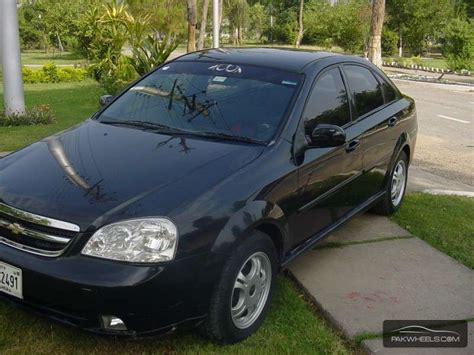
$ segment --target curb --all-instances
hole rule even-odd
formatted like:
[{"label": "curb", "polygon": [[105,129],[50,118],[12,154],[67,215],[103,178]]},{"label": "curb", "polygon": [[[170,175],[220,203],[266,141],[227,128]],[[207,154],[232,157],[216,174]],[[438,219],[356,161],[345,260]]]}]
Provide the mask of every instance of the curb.
[{"label": "curb", "polygon": [[461,196],[474,198],[474,192],[468,191],[445,190],[442,189],[426,189],[421,192],[425,193],[433,195],[457,196]]},{"label": "curb", "polygon": [[474,87],[474,84],[465,82],[456,81],[445,79],[439,80],[436,78],[431,77],[412,74],[392,74],[386,73],[389,78],[391,79],[395,79],[411,81],[430,83],[436,84],[451,85],[459,85],[471,87]]},{"label": "curb", "polygon": [[463,70],[459,71],[459,72],[446,69],[443,69],[432,67],[421,66],[413,64],[407,65],[395,62],[382,62],[382,65],[388,67],[400,68],[407,69],[420,70],[433,73],[451,74],[463,76],[473,76],[472,72],[468,70]]}]

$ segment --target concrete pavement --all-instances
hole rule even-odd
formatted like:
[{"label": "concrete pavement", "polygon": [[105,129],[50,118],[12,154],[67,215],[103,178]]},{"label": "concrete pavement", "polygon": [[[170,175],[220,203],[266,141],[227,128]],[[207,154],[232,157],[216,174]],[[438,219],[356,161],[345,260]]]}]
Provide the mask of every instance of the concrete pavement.
[{"label": "concrete pavement", "polygon": [[[320,309],[347,337],[352,338],[366,334],[381,333],[383,321],[390,319],[472,319],[474,315],[474,272],[463,265],[417,238],[410,236],[408,232],[384,217],[366,214],[356,218],[329,237],[325,243],[293,262],[289,267],[291,273]],[[432,353],[432,349],[387,349],[383,348],[381,339],[364,340],[362,344],[369,353],[406,354]],[[449,351],[439,350],[439,354],[474,354],[474,340],[471,336],[468,348]]]},{"label": "concrete pavement", "polygon": [[409,169],[407,189],[408,192],[423,192],[438,191],[442,194],[453,194],[453,192],[459,192],[465,195],[474,193],[474,186],[462,183],[456,180],[450,180],[444,177],[426,171],[417,166],[413,165]]}]

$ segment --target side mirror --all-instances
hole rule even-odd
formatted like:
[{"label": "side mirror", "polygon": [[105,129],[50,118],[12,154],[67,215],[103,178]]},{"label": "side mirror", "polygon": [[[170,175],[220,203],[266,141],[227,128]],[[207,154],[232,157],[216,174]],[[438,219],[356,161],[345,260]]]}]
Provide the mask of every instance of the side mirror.
[{"label": "side mirror", "polygon": [[335,147],[343,145],[346,143],[346,134],[344,130],[340,127],[335,125],[325,124],[318,124],[312,132],[310,139],[310,146],[315,147],[322,148]]},{"label": "side mirror", "polygon": [[114,96],[110,95],[104,95],[100,97],[99,100],[100,107],[103,107],[108,105],[114,98]]}]

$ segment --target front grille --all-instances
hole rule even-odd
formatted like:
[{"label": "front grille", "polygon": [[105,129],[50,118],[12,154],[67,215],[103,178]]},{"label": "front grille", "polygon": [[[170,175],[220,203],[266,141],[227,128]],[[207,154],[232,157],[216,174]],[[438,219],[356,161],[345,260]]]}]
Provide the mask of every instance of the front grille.
[{"label": "front grille", "polygon": [[[1,210],[0,211],[0,243],[35,254],[51,257],[55,257],[61,255],[71,240],[75,238],[79,232],[52,227],[46,224],[55,223],[56,226],[61,221],[54,220],[24,212],[0,203]],[[69,226],[66,221],[64,226]],[[38,223],[31,222],[38,221]],[[25,217],[25,219],[19,217]]]},{"label": "front grille", "polygon": [[5,214],[0,211],[0,219],[9,221],[11,223],[17,223],[26,228],[28,228],[47,234],[59,236],[71,239],[77,236],[79,234],[76,232],[70,231],[57,228],[50,227],[41,225],[27,221],[11,216]]}]

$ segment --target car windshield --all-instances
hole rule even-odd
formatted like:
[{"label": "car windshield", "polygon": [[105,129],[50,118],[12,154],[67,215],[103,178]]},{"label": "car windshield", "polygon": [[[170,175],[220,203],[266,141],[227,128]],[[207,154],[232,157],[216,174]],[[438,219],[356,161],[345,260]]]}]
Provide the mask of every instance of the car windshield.
[{"label": "car windshield", "polygon": [[188,134],[231,138],[264,143],[270,141],[274,136],[301,81],[301,74],[266,68],[242,65],[188,62],[174,62],[164,66],[149,75],[132,87],[102,112],[97,119],[102,123],[140,126]]}]

